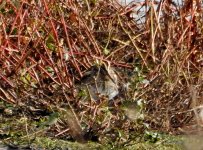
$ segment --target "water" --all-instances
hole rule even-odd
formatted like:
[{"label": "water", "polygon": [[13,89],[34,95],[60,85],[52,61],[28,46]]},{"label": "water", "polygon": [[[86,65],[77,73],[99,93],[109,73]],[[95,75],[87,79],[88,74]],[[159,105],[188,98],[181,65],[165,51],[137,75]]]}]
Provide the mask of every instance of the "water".
[{"label": "water", "polygon": [[[138,3],[136,2],[145,2],[145,0],[118,0],[120,4],[125,5],[127,5],[132,2]],[[173,2],[175,2],[177,4],[182,4],[183,0],[173,0]],[[160,2],[162,0],[157,0],[157,2]]]},{"label": "water", "polygon": [[[118,1],[121,5],[129,7],[133,5],[134,4],[139,4],[138,6],[133,9],[134,13],[132,13],[132,17],[136,20],[138,24],[145,22],[145,15],[146,13],[149,9],[149,7],[142,7],[142,3],[146,2],[144,1],[146,0],[118,0]],[[177,6],[172,6],[171,4],[171,8],[175,10],[174,11],[173,14],[177,15],[177,11],[175,11],[176,9],[175,7],[181,8],[185,0],[172,0],[172,2]],[[154,9],[156,10],[158,6],[157,2],[163,2],[163,0],[154,0],[154,2],[156,2],[156,4],[154,4]],[[162,15],[162,11],[160,11],[159,17],[163,16]],[[153,0],[147,0],[152,2]],[[188,19],[191,17],[189,16],[187,17],[190,17],[186,19]],[[203,7],[203,2],[202,5]]]}]

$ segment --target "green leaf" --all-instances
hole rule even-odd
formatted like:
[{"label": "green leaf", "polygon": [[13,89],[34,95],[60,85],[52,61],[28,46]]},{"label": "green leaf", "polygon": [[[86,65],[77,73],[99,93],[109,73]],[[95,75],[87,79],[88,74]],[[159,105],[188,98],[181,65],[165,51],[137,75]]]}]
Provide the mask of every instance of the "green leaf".
[{"label": "green leaf", "polygon": [[47,121],[43,122],[40,126],[40,128],[42,128],[46,126],[50,126],[55,124],[58,120],[59,118],[59,113],[57,112],[52,113],[48,118]]},{"label": "green leaf", "polygon": [[56,49],[54,38],[52,35],[49,35],[47,39],[46,40],[46,45],[51,51],[55,51]]}]

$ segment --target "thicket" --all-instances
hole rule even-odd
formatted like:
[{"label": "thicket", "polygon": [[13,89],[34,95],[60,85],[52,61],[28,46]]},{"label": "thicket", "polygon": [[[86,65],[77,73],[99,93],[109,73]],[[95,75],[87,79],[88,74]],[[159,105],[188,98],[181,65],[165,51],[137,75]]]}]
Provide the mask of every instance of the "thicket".
[{"label": "thicket", "polygon": [[[0,87],[1,117],[8,121],[13,115],[17,119],[26,118],[27,128],[24,128],[25,122],[16,126],[12,123],[11,127],[21,135],[27,134],[37,134],[38,128],[43,122],[44,116],[57,116],[57,122],[40,134],[63,139],[72,139],[81,141],[85,139],[103,142],[110,142],[125,143],[142,133],[147,129],[151,129],[171,133],[179,133],[184,131],[186,127],[201,121],[195,121],[194,117],[201,109],[203,93],[202,75],[203,23],[202,3],[198,0],[194,1],[190,0],[184,1],[181,5],[169,0],[157,2],[155,1],[133,2],[126,6],[122,6],[117,1],[103,0],[66,1],[56,0],[32,0],[30,1],[2,1],[0,6]],[[121,85],[129,85],[123,97],[117,97],[116,103],[110,105],[105,100],[96,102],[90,100],[82,101],[83,93],[79,92],[76,86],[87,70],[99,62],[109,64],[117,70]],[[136,120],[126,117],[126,112],[135,115],[133,108],[122,109],[128,104],[132,106],[137,105],[141,101],[142,105],[139,110],[140,117]]]}]

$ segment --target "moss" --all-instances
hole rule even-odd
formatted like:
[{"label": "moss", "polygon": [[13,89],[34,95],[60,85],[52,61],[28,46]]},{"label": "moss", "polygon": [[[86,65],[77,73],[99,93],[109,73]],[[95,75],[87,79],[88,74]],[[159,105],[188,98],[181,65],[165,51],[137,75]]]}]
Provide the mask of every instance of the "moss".
[{"label": "moss", "polygon": [[103,146],[97,143],[89,142],[86,144],[82,144],[77,142],[73,142],[67,141],[56,139],[52,139],[45,137],[40,137],[36,138],[36,139],[32,145],[32,147],[36,148],[53,149],[58,149],[56,148],[64,150],[68,149],[75,150],[87,150],[91,149],[89,150],[98,149],[96,150],[101,149],[105,149],[101,147]]},{"label": "moss", "polygon": [[[16,116],[11,114],[5,115],[3,110],[0,115],[0,136],[2,140],[5,144],[13,145],[21,148],[29,146],[35,149],[41,148],[44,149],[60,149],[64,150],[68,149],[77,150],[95,150],[122,149],[134,149],[145,150],[150,149],[159,150],[178,150],[182,149],[184,143],[182,137],[177,136],[173,136],[166,134],[161,134],[155,131],[147,132],[141,137],[136,136],[136,133],[132,133],[134,138],[130,138],[123,144],[119,145],[118,143],[109,141],[105,142],[102,144],[94,142],[89,142],[85,144],[58,139],[53,136],[51,138],[47,133],[52,131],[47,130],[51,127],[50,126],[46,128],[41,131],[33,131],[38,129],[36,127],[37,122],[31,119],[24,116]],[[13,107],[13,113],[15,110]]]},{"label": "moss", "polygon": [[155,150],[179,150],[183,149],[183,142],[182,137],[176,136],[164,135],[161,140],[155,143],[147,142],[149,141],[143,142],[135,142],[133,141],[127,145],[121,146],[123,147],[117,147],[109,145],[102,145],[98,143],[90,142],[83,144],[75,142],[63,141],[65,140],[52,139],[45,137],[40,137],[36,138],[36,139],[32,145],[32,146],[36,148],[53,149],[60,149],[64,150],[68,149],[77,150],[105,150],[114,149],[133,150],[137,150],[135,149],[144,150],[150,150],[148,149]]}]

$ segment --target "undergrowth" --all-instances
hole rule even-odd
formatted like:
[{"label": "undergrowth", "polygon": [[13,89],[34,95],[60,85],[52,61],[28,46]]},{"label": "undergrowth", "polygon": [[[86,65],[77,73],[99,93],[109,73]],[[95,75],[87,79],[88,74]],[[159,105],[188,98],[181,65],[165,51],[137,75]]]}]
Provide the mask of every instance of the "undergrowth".
[{"label": "undergrowth", "polygon": [[[3,140],[7,142],[17,138],[29,137],[31,142],[36,135],[52,137],[65,140],[84,142],[93,141],[115,145],[124,146],[132,140],[143,140],[147,130],[156,130],[167,133],[179,134],[185,131],[185,128],[195,124],[199,125],[201,121],[195,121],[194,116],[198,117],[198,112],[202,103],[202,73],[203,17],[201,1],[186,1],[181,4],[177,4],[169,0],[157,2],[155,1],[133,2],[126,6],[121,5],[116,1],[112,0],[60,1],[62,0],[50,1],[45,0],[39,1],[2,1],[0,5],[0,79],[0,115],[1,119],[0,134]],[[120,94],[110,103],[105,97],[98,101],[92,101],[87,94],[79,89],[81,79],[90,68],[101,63],[109,65],[115,69],[119,78]]]}]

